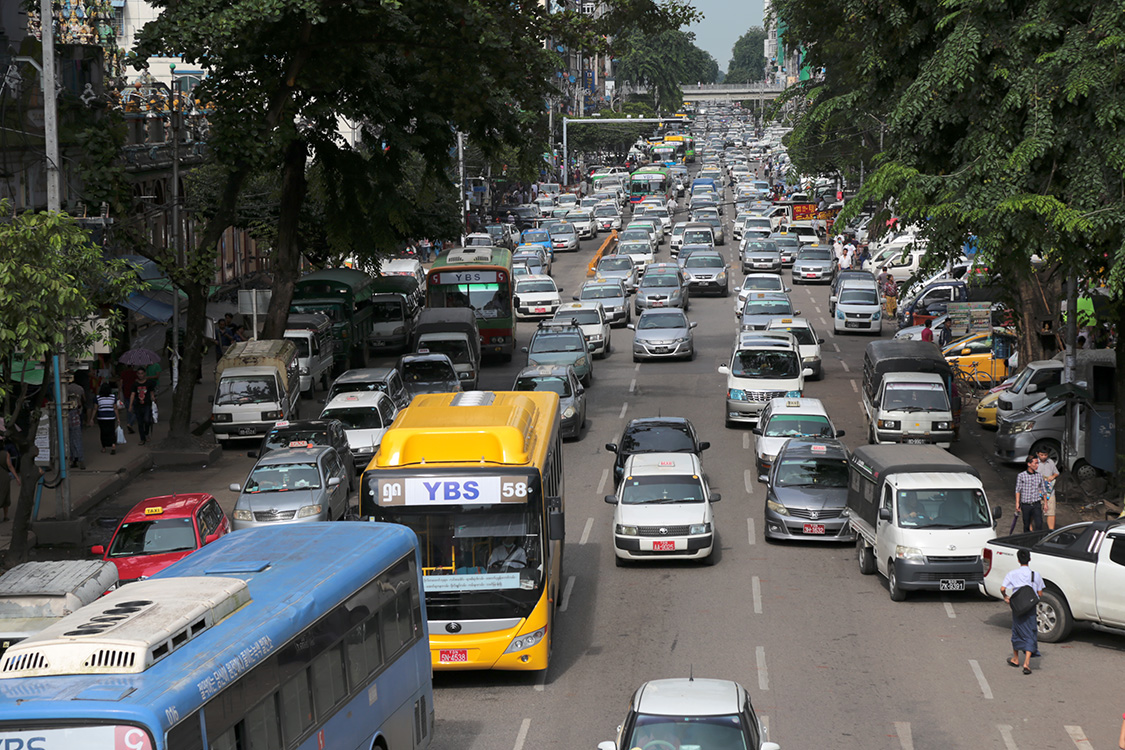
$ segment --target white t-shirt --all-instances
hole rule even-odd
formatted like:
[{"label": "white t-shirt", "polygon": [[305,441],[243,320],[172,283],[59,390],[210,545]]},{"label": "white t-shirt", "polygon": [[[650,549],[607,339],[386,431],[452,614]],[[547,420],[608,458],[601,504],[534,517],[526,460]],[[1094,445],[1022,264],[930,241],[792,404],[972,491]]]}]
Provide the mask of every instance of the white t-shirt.
[{"label": "white t-shirt", "polygon": [[505,548],[502,544],[493,548],[493,549],[487,564],[489,569],[498,564],[501,568],[508,569],[524,569],[527,565],[527,557],[525,552],[522,547],[514,546],[510,548]]}]

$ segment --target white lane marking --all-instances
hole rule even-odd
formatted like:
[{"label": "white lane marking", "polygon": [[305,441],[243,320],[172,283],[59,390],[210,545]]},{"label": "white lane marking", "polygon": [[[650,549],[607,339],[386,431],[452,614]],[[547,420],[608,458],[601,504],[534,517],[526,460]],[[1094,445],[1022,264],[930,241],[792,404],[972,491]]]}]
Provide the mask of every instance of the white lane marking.
[{"label": "white lane marking", "polygon": [[744,481],[747,493],[749,494],[753,494],[754,488],[754,484],[756,480],[753,470],[748,469],[744,471]]},{"label": "white lane marking", "polygon": [[566,583],[559,609],[560,612],[566,611],[575,581],[575,576],[569,576]]},{"label": "white lane marking", "polygon": [[602,495],[607,482],[609,474],[609,469],[604,469],[597,489],[596,494],[598,495]]},{"label": "white lane marking", "polygon": [[534,686],[535,691],[539,692],[543,692],[545,688],[545,684],[547,676],[547,670],[542,670],[540,675],[537,680]]},{"label": "white lane marking", "polygon": [[839,346],[836,342],[832,342],[832,347],[833,345],[835,352],[840,352],[841,350]]},{"label": "white lane marking", "polygon": [[948,617],[951,619],[955,619],[957,615],[954,610],[953,606],[951,602],[946,599],[943,603]]},{"label": "white lane marking", "polygon": [[854,379],[850,379],[850,381],[849,381],[854,392],[858,393],[858,388],[857,381]]},{"label": "white lane marking", "polygon": [[750,447],[750,434],[744,432],[742,436],[743,449],[747,451]]},{"label": "white lane marking", "polygon": [[914,746],[912,738],[912,732],[910,722],[894,722],[895,728],[902,750],[913,750]]},{"label": "white lane marking", "polygon": [[513,750],[522,750],[524,746],[531,721],[530,718],[526,718],[522,721]]},{"label": "white lane marking", "polygon": [[593,527],[594,522],[594,518],[590,517],[587,521],[580,539],[579,544],[582,545],[586,544]]},{"label": "white lane marking", "polygon": [[759,715],[759,720],[761,729],[762,741],[769,741],[769,717],[765,715]]},{"label": "white lane marking", "polygon": [[1081,727],[1076,725],[1069,725],[1064,727],[1070,737],[1078,750],[1093,750],[1092,742],[1091,744]]},{"label": "white lane marking", "polygon": [[640,363],[636,363],[634,371],[637,372],[639,372],[640,368]]},{"label": "white lane marking", "polygon": [[748,544],[751,546],[755,545],[755,521],[752,517],[747,520],[748,536]]},{"label": "white lane marking", "polygon": [[631,394],[635,392],[636,385],[637,381],[636,378],[633,378],[630,383],[628,391]]},{"label": "white lane marking", "polygon": [[[829,336],[835,338],[837,334],[836,333],[834,326],[828,329]],[[822,323],[827,329],[829,324],[823,317],[821,320]]]},{"label": "white lane marking", "polygon": [[850,367],[846,361],[841,360],[841,366],[845,372],[850,372]]},{"label": "white lane marking", "polygon": [[628,403],[626,402],[622,404],[621,410],[619,415],[619,419],[623,419],[626,413],[628,407]]},{"label": "white lane marking", "polygon": [[1006,750],[1018,750],[1018,746],[1016,744],[1012,735],[1012,725],[996,725],[1004,742]]},{"label": "white lane marking", "polygon": [[822,314],[822,311],[820,307],[814,305],[814,308],[818,314]]},{"label": "white lane marking", "polygon": [[986,699],[992,699],[993,695],[989,685],[977,660],[970,659],[969,662],[979,684],[983,694]]},{"label": "white lane marking", "polygon": [[765,661],[764,647],[758,646],[756,649],[756,660],[757,664],[759,689],[765,691],[769,691],[769,682],[768,673]]},{"label": "white lane marking", "polygon": [[761,588],[759,576],[752,576],[752,583],[753,605],[755,614],[762,614]]}]

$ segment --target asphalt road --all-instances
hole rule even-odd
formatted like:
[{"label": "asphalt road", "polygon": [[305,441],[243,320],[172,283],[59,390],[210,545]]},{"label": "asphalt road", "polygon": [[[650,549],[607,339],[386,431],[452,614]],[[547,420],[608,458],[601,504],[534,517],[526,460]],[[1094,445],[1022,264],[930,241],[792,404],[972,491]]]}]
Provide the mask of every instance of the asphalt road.
[{"label": "asphalt road", "polygon": [[[567,530],[566,571],[551,666],[545,675],[498,672],[435,674],[435,750],[586,749],[613,738],[634,690],[647,679],[690,675],[734,679],[747,687],[772,739],[785,748],[839,748],[943,750],[962,748],[1103,750],[1115,747],[1121,719],[1120,677],[1125,638],[1078,627],[1066,644],[1044,644],[1029,677],[1003,663],[1010,654],[1008,609],[978,594],[913,593],[905,603],[891,603],[882,577],[859,575],[853,546],[766,543],[761,534],[765,491],[754,479],[751,430],[723,426],[725,379],[714,368],[728,356],[736,327],[732,298],[693,298],[689,317],[698,322],[694,362],[633,364],[630,354],[631,331],[614,328],[611,356],[596,362],[585,433],[565,446]],[[689,417],[712,447],[702,457],[713,486],[724,498],[715,508],[721,551],[717,565],[657,564],[614,567],[611,536],[612,509],[602,499],[612,489],[610,456],[603,444],[616,441],[628,419],[663,414]],[[864,441],[858,387],[866,336],[831,335],[826,286],[800,286],[793,289],[795,303],[824,336],[824,379],[806,385],[805,395],[823,399],[850,448]],[[243,451],[227,450],[218,464],[203,471],[147,474],[99,510],[97,515],[117,515],[144,497],[176,491],[211,491],[229,513],[236,498],[226,485],[242,481],[253,462]],[[972,411],[965,411],[962,438],[952,451],[980,468],[991,503],[1004,505],[1003,531],[1010,520],[1014,469],[991,464],[992,437],[977,430]],[[553,275],[565,287],[564,300],[579,289],[599,240],[583,242],[578,254],[557,254]],[[518,352],[512,363],[486,366],[481,387],[507,390],[524,361]],[[532,326],[520,324],[519,340],[526,345]],[[722,248],[733,261],[738,244],[730,242]],[[657,260],[670,259],[666,243]]]}]

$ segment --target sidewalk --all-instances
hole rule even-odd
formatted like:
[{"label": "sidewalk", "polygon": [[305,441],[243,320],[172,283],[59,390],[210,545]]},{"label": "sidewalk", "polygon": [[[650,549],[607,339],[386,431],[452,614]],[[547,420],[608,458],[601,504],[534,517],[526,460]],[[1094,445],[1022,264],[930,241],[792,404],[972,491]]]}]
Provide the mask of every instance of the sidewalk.
[{"label": "sidewalk", "polygon": [[[126,444],[116,446],[115,454],[101,452],[99,427],[83,426],[84,469],[68,468],[72,519],[78,519],[96,508],[99,502],[117,493],[136,477],[154,468],[159,461],[154,461],[153,450],[168,434],[167,421],[172,413],[172,389],[167,363],[161,363],[166,368],[158,381],[156,400],[160,422],[154,426],[146,446],[139,446],[139,435],[126,433]],[[214,355],[209,353],[204,357],[202,382],[196,384],[192,407],[192,431],[210,418],[211,407],[207,398],[214,394]],[[41,492],[38,512],[32,521],[49,521],[56,517],[57,503],[60,498],[60,488],[50,489],[44,487]],[[0,524],[0,552],[10,546],[12,525],[10,520]],[[9,510],[10,518],[15,507],[15,495]],[[19,490],[13,482],[13,494]],[[70,456],[67,444],[68,464]]]}]

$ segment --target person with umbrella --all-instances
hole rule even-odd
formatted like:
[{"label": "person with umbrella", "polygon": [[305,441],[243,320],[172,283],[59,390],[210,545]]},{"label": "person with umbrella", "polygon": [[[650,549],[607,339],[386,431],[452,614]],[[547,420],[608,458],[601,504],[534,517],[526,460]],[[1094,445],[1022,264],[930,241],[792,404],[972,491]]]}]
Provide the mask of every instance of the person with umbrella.
[{"label": "person with umbrella", "polygon": [[155,394],[155,390],[152,384],[148,379],[144,368],[138,367],[136,373],[136,380],[128,402],[128,411],[135,416],[140,438],[140,445],[145,445],[152,427],[152,400]]}]

